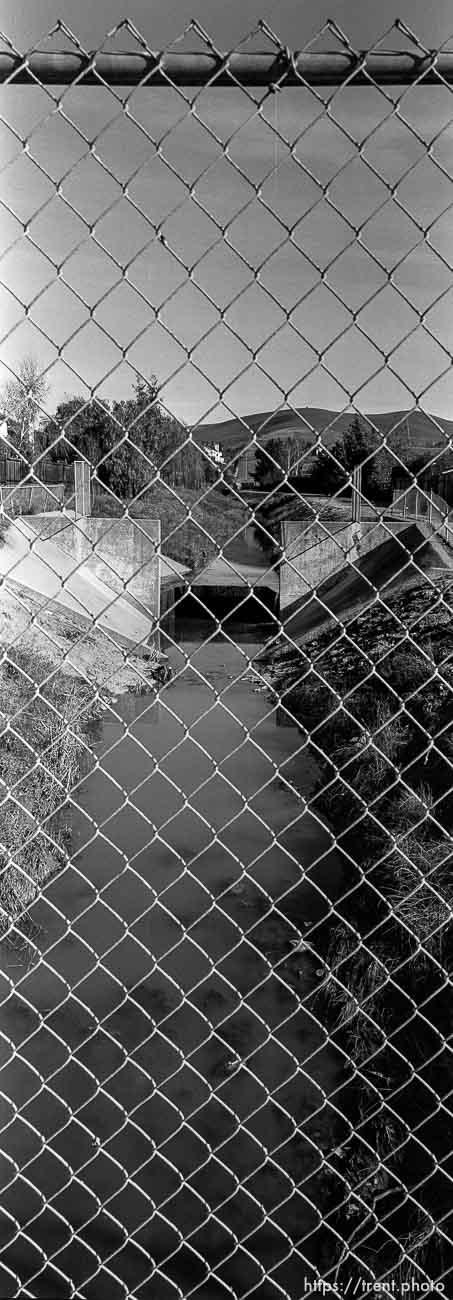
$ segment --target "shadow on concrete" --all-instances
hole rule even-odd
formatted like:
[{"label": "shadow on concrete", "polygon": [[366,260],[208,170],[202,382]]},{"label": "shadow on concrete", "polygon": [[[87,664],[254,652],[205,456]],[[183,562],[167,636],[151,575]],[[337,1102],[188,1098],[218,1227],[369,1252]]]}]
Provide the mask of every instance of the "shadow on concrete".
[{"label": "shadow on concrete", "polygon": [[[444,547],[440,550],[435,538],[427,536],[424,528],[413,522],[406,529],[380,545],[354,564],[349,563],[340,571],[320,585],[316,592],[295,602],[284,611],[284,629],[290,638],[299,642],[327,625],[333,620],[342,623],[358,610],[393,592],[433,568],[446,567]],[[450,559],[450,567],[453,567],[453,553]]]}]

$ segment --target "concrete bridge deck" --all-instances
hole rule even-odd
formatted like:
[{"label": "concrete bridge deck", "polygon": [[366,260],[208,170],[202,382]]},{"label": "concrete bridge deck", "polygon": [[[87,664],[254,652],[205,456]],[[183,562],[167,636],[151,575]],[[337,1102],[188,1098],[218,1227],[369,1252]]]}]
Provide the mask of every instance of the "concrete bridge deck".
[{"label": "concrete bridge deck", "polygon": [[218,556],[198,574],[191,584],[193,589],[198,587],[220,589],[224,590],[230,588],[265,587],[277,593],[279,589],[279,576],[271,564],[265,566],[248,563],[244,564],[232,559],[231,560]]}]

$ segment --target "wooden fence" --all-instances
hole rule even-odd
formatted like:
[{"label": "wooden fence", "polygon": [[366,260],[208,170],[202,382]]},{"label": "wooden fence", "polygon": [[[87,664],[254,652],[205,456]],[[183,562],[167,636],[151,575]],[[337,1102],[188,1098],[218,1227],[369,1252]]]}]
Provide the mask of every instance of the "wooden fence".
[{"label": "wooden fence", "polygon": [[62,461],[41,460],[31,467],[23,459],[4,456],[0,456],[0,484],[10,486],[20,483],[25,479],[29,481],[38,481],[49,485],[66,483],[70,486],[73,482],[73,467]]}]

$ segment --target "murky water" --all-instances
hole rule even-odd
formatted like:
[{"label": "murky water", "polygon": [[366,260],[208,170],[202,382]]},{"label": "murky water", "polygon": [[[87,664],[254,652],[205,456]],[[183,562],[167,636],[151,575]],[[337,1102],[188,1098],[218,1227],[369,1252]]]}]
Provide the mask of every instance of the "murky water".
[{"label": "murky water", "polygon": [[246,1295],[299,1297],[305,1258],[321,1263],[322,1235],[312,1201],[319,1205],[319,1161],[314,1143],[324,1140],[330,1122],[326,1096],[337,1082],[339,1063],[304,1001],[317,982],[314,962],[291,951],[303,921],[321,915],[338,885],[338,867],[331,855],[309,870],[328,847],[328,837],[306,811],[298,787],[309,793],[313,778],[296,729],[277,727],[275,710],[244,676],[267,630],[234,625],[235,644],[198,624],[180,626],[171,656],[175,678],[158,697],[122,697],[91,736],[91,755],[77,791],[71,866],[48,886],[33,914],[41,929],[40,963],[28,971],[3,958],[2,1071],[2,1294],[57,1298],[74,1294],[92,1300],[129,1295],[154,1300],[193,1294],[207,1300]]}]

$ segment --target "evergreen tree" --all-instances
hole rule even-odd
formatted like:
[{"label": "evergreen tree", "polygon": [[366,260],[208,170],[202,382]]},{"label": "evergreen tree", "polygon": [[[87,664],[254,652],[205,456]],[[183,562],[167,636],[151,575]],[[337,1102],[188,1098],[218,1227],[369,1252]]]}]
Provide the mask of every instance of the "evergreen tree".
[{"label": "evergreen tree", "polygon": [[[343,437],[336,442],[331,449],[339,468],[334,465],[328,474],[331,484],[333,479],[337,485],[336,489],[346,486],[355,468],[362,466],[362,494],[365,499],[372,499],[377,495],[381,495],[390,486],[391,458],[384,450],[379,451],[379,439],[372,429],[365,431],[358,415],[356,413]],[[374,450],[376,455],[370,456]]]}]

